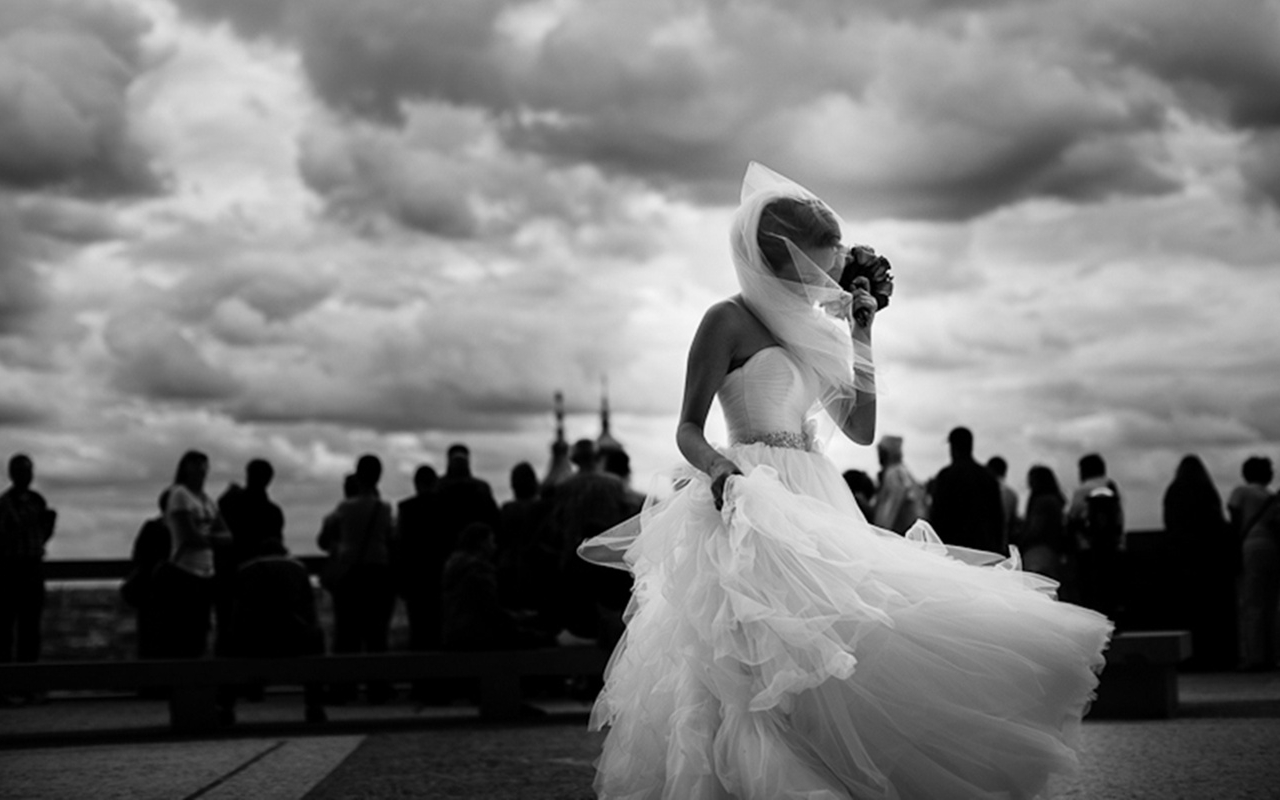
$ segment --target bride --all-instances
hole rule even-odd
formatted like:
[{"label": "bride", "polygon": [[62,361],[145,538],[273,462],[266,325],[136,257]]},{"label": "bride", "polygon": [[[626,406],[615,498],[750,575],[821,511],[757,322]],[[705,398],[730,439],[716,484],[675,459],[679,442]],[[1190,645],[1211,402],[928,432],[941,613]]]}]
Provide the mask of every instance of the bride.
[{"label": "bride", "polygon": [[[649,504],[639,518],[584,543],[579,553],[589,560],[630,570],[636,582],[624,637],[613,654],[591,724],[608,730],[595,785],[603,798],[1027,798],[1038,794],[1052,773],[1075,768],[1074,736],[1096,683],[1111,626],[1103,615],[1055,600],[1055,583],[991,554],[945,547],[923,521],[904,537],[869,525],[834,465],[816,451],[813,416],[822,412],[855,443],[872,443],[876,413],[871,337],[877,304],[862,278],[847,292],[836,283],[846,257],[838,216],[812,193],[754,162],[748,169],[730,237],[741,293],[708,309],[691,346],[677,442],[685,459],[670,497]],[[720,449],[707,442],[703,427],[714,395],[721,400],[731,444]]]}]

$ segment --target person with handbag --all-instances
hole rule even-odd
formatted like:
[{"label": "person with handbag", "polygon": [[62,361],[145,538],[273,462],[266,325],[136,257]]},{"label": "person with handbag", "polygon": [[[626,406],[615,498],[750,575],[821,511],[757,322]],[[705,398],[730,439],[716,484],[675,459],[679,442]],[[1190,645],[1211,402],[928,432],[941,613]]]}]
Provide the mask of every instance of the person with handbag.
[{"label": "person with handbag", "polygon": [[230,544],[230,534],[214,501],[204,490],[210,467],[208,456],[200,451],[188,450],[180,459],[164,505],[164,519],[170,535],[171,547],[169,559],[156,567],[151,585],[154,600],[160,610],[157,658],[200,658],[207,652],[213,601],[214,547]]},{"label": "person with handbag", "polygon": [[[391,505],[381,499],[378,490],[383,465],[376,456],[367,453],[358,459],[355,472],[344,487],[344,500],[325,518],[318,539],[319,548],[330,555],[319,578],[332,599],[334,624],[333,653],[378,653],[387,651],[390,625],[395,603],[395,585],[392,579],[388,547],[392,531]],[[366,687],[366,698],[373,703],[387,702],[393,694],[390,685],[375,683]],[[354,686],[344,685],[331,688],[330,703],[342,703],[354,699]]]}]

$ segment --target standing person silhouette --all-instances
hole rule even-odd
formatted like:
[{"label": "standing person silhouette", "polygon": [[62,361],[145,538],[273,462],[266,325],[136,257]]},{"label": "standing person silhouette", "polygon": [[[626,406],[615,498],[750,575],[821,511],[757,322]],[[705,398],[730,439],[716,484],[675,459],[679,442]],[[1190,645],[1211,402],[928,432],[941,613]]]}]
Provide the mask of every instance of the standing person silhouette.
[{"label": "standing person silhouette", "polygon": [[1011,539],[1016,536],[1017,528],[1020,523],[1018,515],[1019,498],[1016,490],[1007,483],[1008,462],[1000,455],[989,458],[986,464],[986,469],[996,478],[1000,491],[1004,525],[1002,533],[1003,552],[1008,552],[1008,545]]},{"label": "standing person silhouette", "polygon": [[1123,498],[1115,481],[1108,477],[1106,462],[1100,454],[1090,452],[1078,461],[1079,486],[1072,495],[1067,512],[1068,532],[1074,537],[1081,604],[1114,618],[1120,606],[1120,553],[1124,545],[1125,521]]},{"label": "standing person silhouette", "polygon": [[1187,455],[1180,462],[1163,498],[1163,523],[1174,550],[1175,596],[1183,606],[1181,623],[1189,627],[1192,634],[1192,657],[1182,666],[1203,670],[1232,670],[1238,665],[1237,612],[1236,580],[1240,564],[1240,544],[1229,528],[1221,497],[1202,460],[1197,455]]},{"label": "standing person silhouette", "polygon": [[245,485],[231,484],[218,499],[219,511],[230,532],[230,546],[215,548],[215,614],[216,626],[215,651],[219,656],[228,654],[233,635],[234,618],[233,607],[236,576],[240,566],[263,551],[283,548],[285,519],[282,509],[269,497],[268,489],[274,477],[274,467],[266,459],[254,458],[245,465]]},{"label": "standing person silhouette", "polygon": [[876,516],[876,503],[878,488],[874,479],[865,471],[857,469],[848,469],[843,472],[842,476],[855,498],[864,517],[873,520]]},{"label": "standing person silhouette", "polygon": [[[345,499],[325,518],[317,544],[330,555],[330,563],[322,579],[333,599],[334,619],[333,652],[338,653],[382,653],[388,650],[389,629],[394,610],[396,595],[390,564],[389,545],[392,535],[392,513],[390,505],[381,498],[378,488],[383,466],[376,455],[366,454],[359,457],[348,486],[344,484]],[[394,693],[389,683],[375,682],[366,686],[366,698],[372,703],[386,703]],[[353,698],[354,686],[334,686],[330,700],[338,705]]]},{"label": "standing person silhouette", "polygon": [[[16,454],[9,459],[8,473],[11,484],[0,496],[0,662],[37,662],[41,648],[41,622],[45,599],[43,564],[46,546],[54,531],[55,514],[43,496],[31,488],[35,476],[33,460],[25,454]],[[24,701],[40,698],[33,695],[20,699]]]},{"label": "standing person silhouette", "polygon": [[[822,412],[853,442],[871,444],[877,418],[870,341],[878,304],[862,278],[847,293],[835,283],[845,260],[839,221],[827,205],[795,184],[753,163],[732,226],[731,243],[741,294],[710,307],[690,348],[677,443],[688,464],[675,475],[674,492],[628,522],[584,543],[582,557],[632,571],[636,586],[625,637],[615,652],[591,722],[608,728],[595,785],[600,797],[761,798],[951,798],[1035,795],[1053,772],[1068,771],[1078,762],[1069,744],[1093,687],[1111,626],[1102,615],[1052,599],[1052,583],[1037,575],[979,564],[1003,561],[997,554],[947,548],[924,522],[901,536],[868,524],[835,466],[816,450],[811,414]],[[716,395],[725,414],[730,445],[716,448],[704,436],[705,418]],[[857,263],[873,263],[865,247],[854,254]]]},{"label": "standing person silhouette", "polygon": [[873,522],[880,527],[903,534],[924,515],[924,489],[905,466],[903,452],[903,439],[899,436],[883,436],[876,448],[881,466],[880,484],[875,497]]},{"label": "standing person silhouette", "polygon": [[967,427],[956,427],[947,435],[952,462],[937,474],[934,481],[930,506],[929,521],[943,541],[948,544],[1007,554],[1005,513],[998,480],[973,457],[973,434]]},{"label": "standing person silhouette", "polygon": [[1247,671],[1264,671],[1280,668],[1280,628],[1277,624],[1277,610],[1280,606],[1280,497],[1273,496],[1247,531],[1242,546],[1243,571],[1241,584],[1241,624],[1242,648],[1240,668]]},{"label": "standing person silhouette", "polygon": [[158,497],[159,515],[145,520],[134,540],[131,556],[132,572],[120,589],[126,602],[137,609],[137,658],[142,659],[159,658],[163,653],[163,607],[153,590],[154,576],[159,565],[169,560],[172,544],[170,535],[164,516],[169,491],[167,487]]},{"label": "standing person silhouette", "polygon": [[429,651],[439,647],[441,634],[441,579],[444,563],[448,556],[438,529],[436,488],[439,478],[434,468],[426,464],[418,466],[414,474],[415,494],[398,503],[395,525],[393,564],[400,593],[404,600],[410,631],[410,650]]},{"label": "standing person silhouette", "polygon": [[458,534],[468,525],[478,522],[496,530],[500,525],[499,510],[490,485],[484,480],[474,476],[472,471],[470,450],[465,444],[455,443],[448,448],[446,470],[436,487],[436,499],[437,529],[435,535],[441,539],[441,546],[446,558],[456,547]]},{"label": "standing person silhouette", "polygon": [[1239,542],[1241,567],[1240,580],[1240,669],[1247,671],[1268,670],[1280,665],[1280,648],[1277,644],[1276,614],[1280,604],[1280,517],[1276,497],[1269,487],[1274,477],[1271,459],[1260,456],[1250,456],[1242,465],[1243,484],[1234,488],[1227,502],[1232,528]]},{"label": "standing person silhouette", "polygon": [[153,591],[162,616],[159,657],[176,658],[200,658],[207,650],[214,596],[214,548],[230,545],[230,535],[215,502],[204,490],[210,467],[208,456],[201,451],[189,450],[182,455],[176,469],[174,481],[167,491],[164,516],[171,538],[170,557],[156,570]]},{"label": "standing person silhouette", "polygon": [[623,479],[602,469],[603,456],[592,439],[581,439],[573,445],[572,459],[578,471],[555,487],[548,522],[553,529],[560,556],[557,566],[558,621],[563,630],[562,642],[588,640],[612,643],[621,633],[623,615],[630,597],[631,584],[625,575],[587,563],[576,557],[577,548],[585,540],[603,532],[637,513]]},{"label": "standing person silhouette", "polygon": [[1270,488],[1274,475],[1271,459],[1260,456],[1251,456],[1244,461],[1241,468],[1242,483],[1234,488],[1228,498],[1227,505],[1231,528],[1238,541],[1243,540],[1272,498],[1273,494]]},{"label": "standing person silhouette", "polygon": [[1064,560],[1070,548],[1065,526],[1066,498],[1052,469],[1043,465],[1034,465],[1029,469],[1027,477],[1028,496],[1023,524],[1018,528],[1013,543],[1021,552],[1023,569],[1040,574],[1064,584],[1060,591],[1063,596],[1069,593],[1065,580]]},{"label": "standing person silhouette", "polygon": [[533,466],[527,462],[519,462],[510,471],[510,484],[514,497],[501,505],[498,545],[495,559],[500,597],[505,606],[520,609],[536,609],[539,605],[539,569],[554,570],[554,563],[545,564],[539,551],[549,504],[540,497],[540,484]]}]

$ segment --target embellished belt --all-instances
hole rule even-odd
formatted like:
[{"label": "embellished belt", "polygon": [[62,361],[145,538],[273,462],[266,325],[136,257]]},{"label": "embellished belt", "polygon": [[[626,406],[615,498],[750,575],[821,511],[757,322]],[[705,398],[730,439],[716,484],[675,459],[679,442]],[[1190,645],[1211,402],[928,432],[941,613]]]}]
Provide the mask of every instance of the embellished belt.
[{"label": "embellished belt", "polygon": [[750,434],[736,442],[742,445],[761,443],[771,447],[794,449],[807,451],[812,449],[812,438],[805,433],[790,431],[772,431],[774,432],[756,433]]}]

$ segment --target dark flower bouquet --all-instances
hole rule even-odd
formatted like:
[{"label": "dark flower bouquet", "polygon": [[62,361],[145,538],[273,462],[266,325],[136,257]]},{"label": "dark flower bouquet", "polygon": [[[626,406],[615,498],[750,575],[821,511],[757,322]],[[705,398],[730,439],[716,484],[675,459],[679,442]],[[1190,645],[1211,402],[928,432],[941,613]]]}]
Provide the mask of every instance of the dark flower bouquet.
[{"label": "dark flower bouquet", "polygon": [[[863,280],[860,286],[870,292],[876,300],[878,309],[884,309],[888,304],[893,291],[893,279],[890,262],[885,258],[875,253],[873,248],[863,245],[855,245],[849,250],[838,284],[846,291],[851,291],[856,281]],[[857,315],[857,322],[864,327],[867,323],[865,312]]]}]

